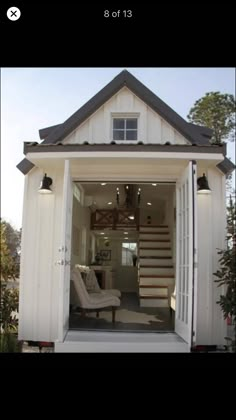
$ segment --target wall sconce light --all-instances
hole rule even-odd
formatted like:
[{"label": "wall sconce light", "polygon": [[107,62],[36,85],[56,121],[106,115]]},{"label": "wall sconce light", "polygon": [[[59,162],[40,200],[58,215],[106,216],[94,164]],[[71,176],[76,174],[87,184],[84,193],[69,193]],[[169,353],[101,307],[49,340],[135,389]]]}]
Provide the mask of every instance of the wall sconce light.
[{"label": "wall sconce light", "polygon": [[201,194],[210,194],[211,192],[208,182],[207,178],[206,177],[204,172],[203,175],[203,176],[198,178],[197,180],[198,188],[198,193]]},{"label": "wall sconce light", "polygon": [[52,178],[48,177],[47,176],[46,172],[42,181],[39,189],[38,192],[42,194],[50,194],[52,193],[52,189],[51,191],[50,187],[52,184]]}]

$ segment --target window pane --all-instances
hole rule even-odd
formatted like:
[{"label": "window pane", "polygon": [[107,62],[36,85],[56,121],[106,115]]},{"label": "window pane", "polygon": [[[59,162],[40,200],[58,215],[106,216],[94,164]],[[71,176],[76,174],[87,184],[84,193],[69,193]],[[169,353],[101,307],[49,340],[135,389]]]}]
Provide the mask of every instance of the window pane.
[{"label": "window pane", "polygon": [[130,130],[126,131],[126,140],[137,140],[137,131],[135,130]]},{"label": "window pane", "polygon": [[118,130],[114,130],[113,133],[113,140],[124,140],[124,131]]},{"label": "window pane", "polygon": [[137,243],[129,243],[125,242],[123,243],[122,244],[122,265],[131,266],[132,266],[136,265],[137,257]]},{"label": "window pane", "polygon": [[113,119],[113,128],[116,129],[124,129],[124,119]]},{"label": "window pane", "polygon": [[137,119],[130,119],[132,118],[126,120],[126,128],[129,129],[137,129]]}]

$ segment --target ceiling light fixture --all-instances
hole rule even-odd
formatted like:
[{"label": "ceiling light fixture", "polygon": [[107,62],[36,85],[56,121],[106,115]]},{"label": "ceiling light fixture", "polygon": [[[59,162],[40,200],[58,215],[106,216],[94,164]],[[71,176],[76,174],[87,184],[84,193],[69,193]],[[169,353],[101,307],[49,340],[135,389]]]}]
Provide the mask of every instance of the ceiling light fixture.
[{"label": "ceiling light fixture", "polygon": [[105,183],[101,183],[101,186],[105,186],[107,184]]},{"label": "ceiling light fixture", "polygon": [[157,184],[156,183],[152,183],[152,186],[157,186]]},{"label": "ceiling light fixture", "polygon": [[147,202],[147,205],[151,206],[153,204],[151,202]]},{"label": "ceiling light fixture", "polygon": [[109,202],[106,204],[111,205],[112,205],[112,202]]}]

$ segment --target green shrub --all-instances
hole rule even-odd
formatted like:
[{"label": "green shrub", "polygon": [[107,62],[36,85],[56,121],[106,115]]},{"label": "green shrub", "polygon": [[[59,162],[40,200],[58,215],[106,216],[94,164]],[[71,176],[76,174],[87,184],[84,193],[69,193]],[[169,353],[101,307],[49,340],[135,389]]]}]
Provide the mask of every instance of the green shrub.
[{"label": "green shrub", "polygon": [[0,353],[10,353],[21,352],[22,350],[22,344],[17,338],[17,334],[12,333],[8,332],[5,332],[0,335]]},{"label": "green shrub", "polygon": [[19,296],[19,292],[18,288],[7,288],[6,285],[2,285],[1,288],[0,311],[0,322],[1,332],[17,332],[18,326],[18,318],[12,313],[17,312],[18,312]]}]

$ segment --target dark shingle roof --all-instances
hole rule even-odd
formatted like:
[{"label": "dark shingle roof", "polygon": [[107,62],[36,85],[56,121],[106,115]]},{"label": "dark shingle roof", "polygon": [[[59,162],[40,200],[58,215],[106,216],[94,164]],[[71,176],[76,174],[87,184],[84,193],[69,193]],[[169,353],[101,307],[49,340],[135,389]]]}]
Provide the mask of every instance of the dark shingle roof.
[{"label": "dark shingle roof", "polygon": [[122,88],[125,86],[131,90],[136,95],[175,128],[193,144],[207,144],[208,140],[201,135],[198,129],[191,124],[187,123],[184,119],[165,103],[157,96],[130,73],[126,69],[120,73],[109,83],[94,96],[84,105],[63,123],[55,127],[48,127],[46,130],[50,129],[49,133],[43,143],[52,144],[61,141],[90,116],[99,108]]},{"label": "dark shingle roof", "polygon": [[[209,146],[209,139],[212,133],[210,129],[192,124],[187,122],[171,108],[130,73],[126,69],[118,74],[115,78],[102,89],[69,118],[64,123],[44,128],[39,131],[40,139],[44,139],[42,144],[48,145],[50,144],[55,145],[60,143],[68,135],[121,89],[125,86],[130,89],[133,93],[147,104],[151,108],[183,135],[192,145]],[[24,158],[16,167],[24,173],[24,174],[31,170],[34,165]]]}]

